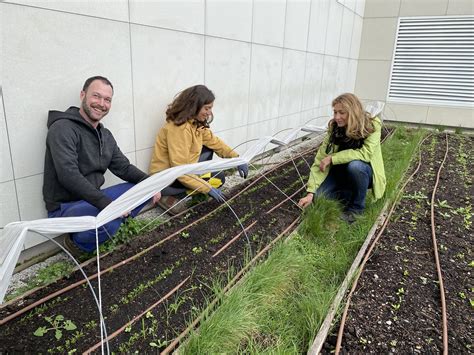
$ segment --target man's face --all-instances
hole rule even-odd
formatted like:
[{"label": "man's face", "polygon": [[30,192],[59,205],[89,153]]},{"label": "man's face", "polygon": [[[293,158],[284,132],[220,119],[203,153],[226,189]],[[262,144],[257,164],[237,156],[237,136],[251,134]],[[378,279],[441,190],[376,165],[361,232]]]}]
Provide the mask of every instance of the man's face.
[{"label": "man's face", "polygon": [[80,98],[82,102],[80,110],[82,116],[93,125],[96,126],[102,118],[107,115],[111,107],[113,93],[113,89],[108,85],[99,80],[95,80],[89,86],[86,91],[81,91]]}]

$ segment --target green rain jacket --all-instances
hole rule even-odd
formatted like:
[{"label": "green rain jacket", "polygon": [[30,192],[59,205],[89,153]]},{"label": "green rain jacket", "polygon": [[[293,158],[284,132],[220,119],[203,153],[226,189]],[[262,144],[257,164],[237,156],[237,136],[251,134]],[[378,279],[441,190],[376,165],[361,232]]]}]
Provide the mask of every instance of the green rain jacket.
[{"label": "green rain jacket", "polygon": [[365,139],[362,147],[358,149],[349,149],[338,152],[339,147],[335,144],[334,149],[337,153],[326,154],[326,148],[329,142],[329,138],[331,134],[331,128],[327,133],[316,155],[315,161],[311,168],[310,174],[307,186],[307,192],[314,193],[326,178],[329,172],[330,168],[328,168],[322,173],[319,168],[321,160],[329,155],[332,155],[332,165],[346,164],[354,160],[360,160],[370,164],[373,170],[372,191],[373,195],[376,200],[382,197],[384,193],[386,185],[386,181],[380,140],[381,136],[381,121],[377,116],[373,120],[375,131]]}]

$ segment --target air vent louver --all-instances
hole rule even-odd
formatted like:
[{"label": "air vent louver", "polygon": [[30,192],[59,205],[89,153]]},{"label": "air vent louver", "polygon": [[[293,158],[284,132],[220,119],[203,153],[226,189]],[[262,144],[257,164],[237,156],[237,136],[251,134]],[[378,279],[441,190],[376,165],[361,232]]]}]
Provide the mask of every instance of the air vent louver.
[{"label": "air vent louver", "polygon": [[394,102],[440,104],[441,105],[474,106],[474,16],[464,16],[462,17],[444,17],[400,18],[392,66],[388,97],[388,101]]}]

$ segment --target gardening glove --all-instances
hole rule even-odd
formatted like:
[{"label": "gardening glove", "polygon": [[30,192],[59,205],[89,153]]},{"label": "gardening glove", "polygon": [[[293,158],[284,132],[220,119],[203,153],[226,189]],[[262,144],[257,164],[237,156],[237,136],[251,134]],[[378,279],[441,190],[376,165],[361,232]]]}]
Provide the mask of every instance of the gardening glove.
[{"label": "gardening glove", "polygon": [[221,203],[225,201],[225,198],[221,191],[215,188],[211,188],[211,189],[208,194],[210,196],[218,202],[222,202]]},{"label": "gardening glove", "polygon": [[248,164],[245,163],[238,166],[237,169],[239,173],[240,176],[245,179],[248,175]]}]

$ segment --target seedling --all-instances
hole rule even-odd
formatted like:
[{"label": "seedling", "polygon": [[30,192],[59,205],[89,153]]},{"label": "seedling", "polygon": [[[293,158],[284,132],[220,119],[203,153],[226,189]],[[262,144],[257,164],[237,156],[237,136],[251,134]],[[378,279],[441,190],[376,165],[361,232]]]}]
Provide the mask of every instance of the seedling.
[{"label": "seedling", "polygon": [[189,232],[184,231],[182,232],[181,233],[181,237],[185,239],[188,239],[190,236]]},{"label": "seedling", "polygon": [[427,198],[427,196],[422,193],[418,191],[413,194],[409,194],[403,195],[402,199],[403,198],[408,199],[413,199],[419,201],[428,199]]},{"label": "seedling", "polygon": [[152,313],[149,311],[148,311],[145,316],[146,319],[153,318],[154,317]]},{"label": "seedling", "polygon": [[193,253],[197,255],[198,254],[202,253],[203,250],[202,247],[193,247],[192,250]]},{"label": "seedling", "polygon": [[451,209],[452,207],[448,204],[446,200],[440,201],[438,199],[438,206],[441,208],[446,208]]},{"label": "seedling", "polygon": [[48,328],[44,326],[39,327],[34,333],[35,336],[41,337],[51,330],[55,330],[55,337],[57,340],[61,339],[63,334],[62,329],[69,331],[75,330],[77,328],[75,324],[70,320],[64,320],[64,315],[58,315],[53,319],[52,317],[46,316],[43,318],[52,326]]},{"label": "seedling", "polygon": [[164,340],[158,339],[156,341],[148,343],[151,347],[162,348],[168,345],[168,341]]}]

